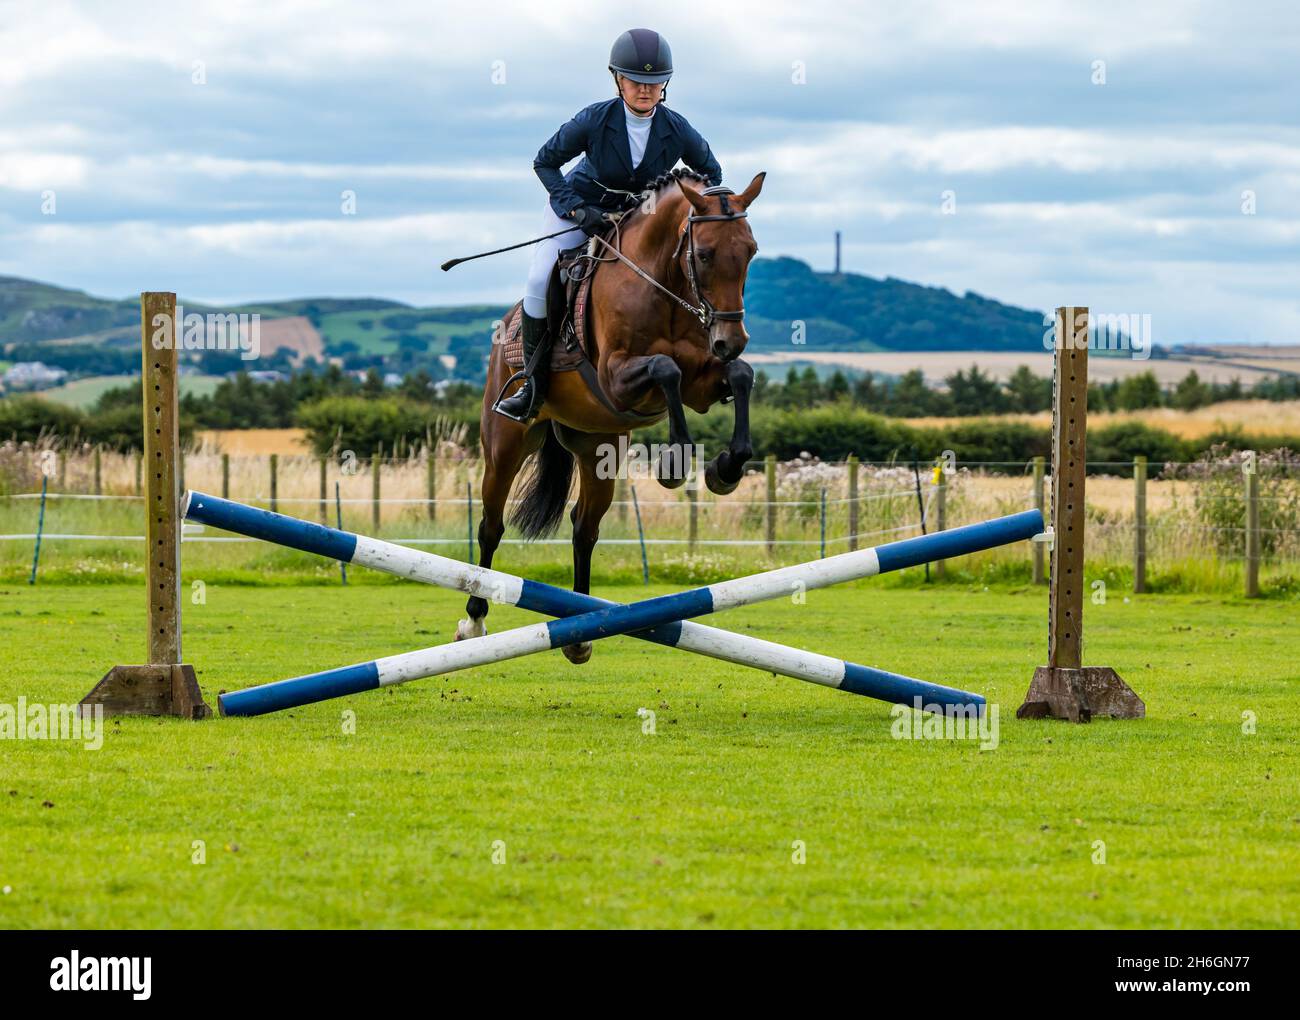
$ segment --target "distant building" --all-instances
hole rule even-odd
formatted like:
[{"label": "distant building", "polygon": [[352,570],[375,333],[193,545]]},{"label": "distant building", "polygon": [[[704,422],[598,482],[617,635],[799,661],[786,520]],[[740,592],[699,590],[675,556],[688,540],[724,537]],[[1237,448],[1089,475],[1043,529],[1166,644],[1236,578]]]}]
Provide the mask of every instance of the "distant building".
[{"label": "distant building", "polygon": [[268,383],[283,381],[289,377],[283,372],[276,370],[256,370],[247,372],[249,378],[257,382]]},{"label": "distant building", "polygon": [[48,366],[41,362],[17,362],[4,374],[3,381],[7,389],[37,390],[62,385],[69,374],[63,369]]}]

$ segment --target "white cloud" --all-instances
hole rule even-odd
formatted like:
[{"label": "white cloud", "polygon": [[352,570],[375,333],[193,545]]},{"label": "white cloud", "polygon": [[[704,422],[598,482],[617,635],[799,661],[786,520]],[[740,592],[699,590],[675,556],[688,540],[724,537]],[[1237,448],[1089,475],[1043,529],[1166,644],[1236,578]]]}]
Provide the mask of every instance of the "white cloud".
[{"label": "white cloud", "polygon": [[[606,95],[605,50],[619,30],[648,21],[671,39],[680,71],[669,95],[707,131],[734,187],[762,168],[770,173],[753,221],[764,254],[799,253],[825,266],[832,229],[844,230],[848,266],[1042,307],[1074,298],[1076,288],[1155,304],[1172,330],[1252,333],[1253,339],[1298,340],[1293,284],[1300,271],[1300,130],[1290,109],[1300,14],[1282,0],[1215,6],[1189,0],[1065,2],[925,0],[897,5],[761,0],[715,15],[690,2],[666,2],[641,15],[591,2],[503,0],[471,6],[413,2],[242,0],[0,3],[0,270],[113,294],[169,285],[209,299],[335,292],[449,301],[513,297],[528,257],[526,250],[439,275],[442,258],[532,237],[544,195],[529,170],[534,151],[582,98]],[[340,187],[359,188],[361,215],[331,217]],[[60,192],[58,219],[40,217],[36,197],[48,187]],[[788,84],[791,61],[807,61],[810,84],[801,91]],[[193,61],[205,61],[210,83],[199,91],[189,84]],[[1107,60],[1108,85],[1088,84],[1091,60]],[[939,216],[940,192],[957,192],[958,216]],[[505,60],[509,85],[492,89],[492,61]],[[1257,192],[1258,214],[1240,215],[1241,191]]]},{"label": "white cloud", "polygon": [[28,192],[37,192],[49,188],[78,187],[84,183],[88,175],[88,162],[84,157],[51,153],[0,152],[0,188]]}]

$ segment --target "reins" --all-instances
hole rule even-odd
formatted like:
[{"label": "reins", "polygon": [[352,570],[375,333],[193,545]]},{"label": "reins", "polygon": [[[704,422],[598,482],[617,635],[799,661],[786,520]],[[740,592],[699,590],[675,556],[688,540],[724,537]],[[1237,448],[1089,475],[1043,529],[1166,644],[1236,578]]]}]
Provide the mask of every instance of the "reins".
[{"label": "reins", "polygon": [[[723,311],[716,310],[699,289],[693,228],[696,222],[730,221],[747,217],[747,211],[733,211],[727,198],[735,193],[730,189],[719,186],[707,189],[700,194],[720,196],[723,213],[698,215],[693,212],[688,215],[685,228],[674,251],[674,262],[680,256],[682,245],[686,245],[686,261],[687,277],[696,303],[693,304],[665,286],[621,252],[621,221],[614,219],[615,245],[611,244],[598,234],[592,236],[615,257],[645,281],[666,295],[698,319],[703,329],[708,330],[715,321],[743,321],[744,309]],[[596,261],[611,261],[593,256],[581,256]]]}]

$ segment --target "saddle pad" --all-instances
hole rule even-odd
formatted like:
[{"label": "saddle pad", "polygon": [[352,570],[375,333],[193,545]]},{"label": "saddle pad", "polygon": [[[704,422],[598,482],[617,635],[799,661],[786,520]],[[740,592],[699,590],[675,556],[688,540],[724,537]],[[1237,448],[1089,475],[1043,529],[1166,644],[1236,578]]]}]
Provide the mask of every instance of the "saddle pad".
[{"label": "saddle pad", "polygon": [[[590,282],[594,274],[590,274],[579,283],[572,315],[573,326],[566,326],[565,333],[571,328],[575,330],[578,341],[578,345],[567,344],[563,335],[551,345],[551,372],[574,371],[584,359],[583,350],[587,344],[586,331],[587,311],[590,289]],[[504,352],[507,366],[513,370],[522,369],[524,362],[522,338],[522,301],[508,312]]]}]

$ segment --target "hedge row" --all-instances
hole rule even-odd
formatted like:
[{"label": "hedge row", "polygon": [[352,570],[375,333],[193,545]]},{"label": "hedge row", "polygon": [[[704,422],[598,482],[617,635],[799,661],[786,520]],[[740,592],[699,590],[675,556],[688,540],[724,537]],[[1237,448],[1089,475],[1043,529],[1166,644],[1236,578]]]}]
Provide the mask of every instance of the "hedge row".
[{"label": "hedge row", "polygon": [[[806,452],[828,461],[839,461],[854,453],[864,461],[930,460],[951,449],[960,462],[991,464],[991,469],[1016,473],[1032,458],[1049,454],[1050,431],[1047,427],[990,418],[937,427],[918,427],[845,403],[800,410],[754,407],[751,418],[755,457],[771,453],[786,461]],[[338,446],[368,456],[380,447],[418,446],[428,434],[445,435],[460,428],[469,444],[478,443],[478,414],[469,407],[458,407],[454,413],[397,397],[330,397],[300,406],[296,418],[318,455]],[[92,415],[33,396],[0,400],[0,438],[27,441],[52,438],[128,449],[139,445],[139,411],[128,404]],[[1221,431],[1191,441],[1143,423],[1126,422],[1090,428],[1086,455],[1091,463],[1130,462],[1136,455],[1146,455],[1155,469],[1161,462],[1194,460],[1218,443],[1235,450],[1270,450],[1285,446],[1300,452],[1300,436],[1257,435],[1243,431]],[[735,418],[728,407],[715,407],[709,415],[689,415],[693,439],[712,454],[728,442]],[[667,424],[662,424],[636,432],[634,442],[667,442]],[[182,436],[187,439],[193,430],[193,422],[182,416]],[[1120,467],[1101,467],[1111,473],[1124,473]]]},{"label": "hedge row", "polygon": [[[930,461],[951,449],[959,462],[991,464],[990,470],[1014,473],[1036,456],[1050,456],[1050,427],[990,418],[937,427],[917,427],[899,419],[888,419],[847,404],[818,406],[807,410],[752,409],[751,422],[756,458],[771,452],[784,461],[809,452],[824,460],[839,461],[854,453],[864,461],[922,460]],[[1135,456],[1145,455],[1152,464],[1196,459],[1218,443],[1233,449],[1270,450],[1284,446],[1300,452],[1300,436],[1257,435],[1241,431],[1222,431],[1187,441],[1170,432],[1138,422],[1123,422],[1089,428],[1087,440],[1087,458],[1100,472],[1128,474],[1128,469],[1100,465],[1131,462]],[[716,407],[708,416],[691,416],[692,437],[711,451],[721,448],[730,438],[733,418],[727,410]],[[636,435],[641,442],[666,442],[667,426],[663,423]]]},{"label": "hedge row", "polygon": [[[139,448],[141,441],[141,411],[138,403],[112,407],[92,415],[75,408],[30,395],[23,395],[0,400],[0,439],[21,442],[49,442],[63,445],[85,443],[121,450]],[[182,415],[180,426],[182,441],[188,442],[193,432],[193,421]]]}]

